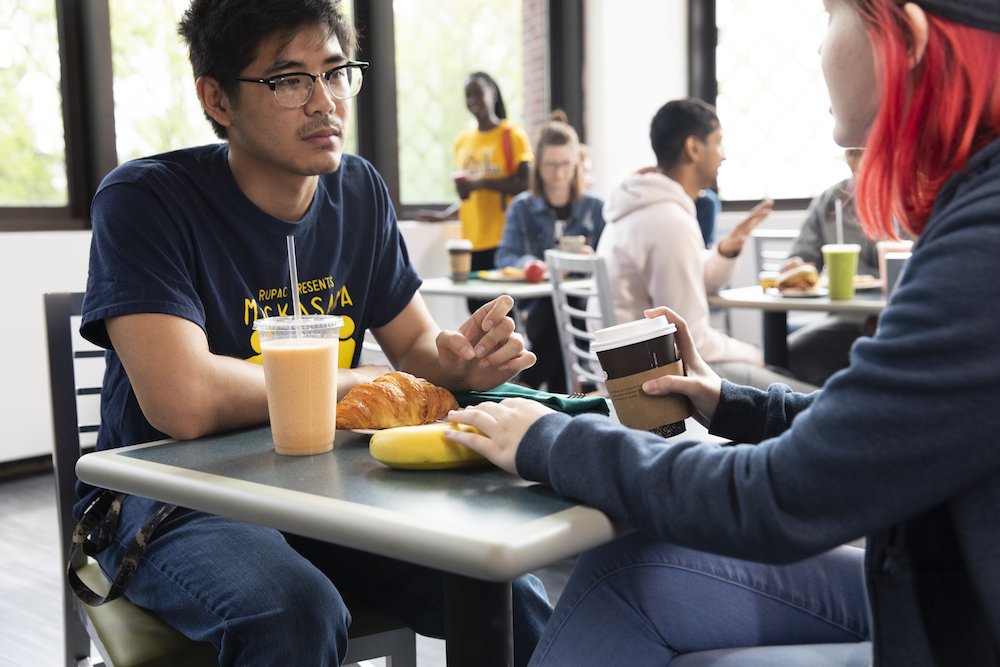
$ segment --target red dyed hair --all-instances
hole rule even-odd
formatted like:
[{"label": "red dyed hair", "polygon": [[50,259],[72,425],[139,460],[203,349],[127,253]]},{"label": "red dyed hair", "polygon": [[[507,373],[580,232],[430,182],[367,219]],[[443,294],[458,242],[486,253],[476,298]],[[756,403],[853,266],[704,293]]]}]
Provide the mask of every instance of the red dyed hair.
[{"label": "red dyed hair", "polygon": [[939,191],[950,176],[962,169],[970,157],[1000,135],[1000,34],[965,26],[928,14],[928,40],[923,59],[915,69],[910,70],[907,19],[900,5],[891,0],[857,0],[873,49],[880,82],[880,105],[868,137],[858,179],[857,200],[861,223],[871,237],[896,237],[894,218],[915,237],[924,230]]}]

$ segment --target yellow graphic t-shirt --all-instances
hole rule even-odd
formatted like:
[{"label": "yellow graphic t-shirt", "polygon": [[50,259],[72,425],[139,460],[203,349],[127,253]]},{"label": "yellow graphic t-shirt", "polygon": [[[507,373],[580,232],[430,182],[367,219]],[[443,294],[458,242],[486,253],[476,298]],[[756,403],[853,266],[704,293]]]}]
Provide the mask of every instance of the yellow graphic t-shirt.
[{"label": "yellow graphic t-shirt", "polygon": [[[506,120],[501,120],[500,125],[484,133],[475,128],[461,134],[455,141],[455,161],[458,168],[467,171],[470,179],[501,179],[514,175],[520,162],[530,162],[533,158],[527,136],[522,130]],[[512,197],[492,190],[479,189],[472,192],[468,199],[462,201],[459,211],[462,236],[472,242],[474,251],[491,249],[499,246],[504,225],[506,204]],[[509,135],[510,147],[509,168],[504,146],[504,133]]]}]

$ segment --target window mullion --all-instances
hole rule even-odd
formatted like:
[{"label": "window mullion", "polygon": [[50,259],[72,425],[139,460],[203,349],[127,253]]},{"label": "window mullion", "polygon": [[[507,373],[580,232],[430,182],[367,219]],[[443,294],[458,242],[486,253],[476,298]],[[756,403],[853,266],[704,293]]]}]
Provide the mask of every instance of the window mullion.
[{"label": "window mullion", "polygon": [[373,65],[366,73],[365,83],[357,99],[355,110],[357,115],[358,153],[370,161],[384,178],[395,206],[400,209],[400,186],[398,148],[394,20],[393,2],[356,2],[354,6],[354,23],[360,28],[359,59],[370,61]]},{"label": "window mullion", "polygon": [[75,218],[87,219],[91,200],[103,176],[118,164],[115,140],[110,24],[107,0],[92,0],[83,3],[72,0],[56,0],[61,68],[61,86],[66,144],[66,156],[70,215]]}]

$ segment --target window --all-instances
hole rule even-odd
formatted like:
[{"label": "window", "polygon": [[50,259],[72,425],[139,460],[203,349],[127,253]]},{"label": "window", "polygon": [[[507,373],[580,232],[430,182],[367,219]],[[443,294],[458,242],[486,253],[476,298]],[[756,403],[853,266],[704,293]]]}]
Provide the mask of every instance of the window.
[{"label": "window", "polygon": [[0,143],[3,159],[0,163],[0,207],[65,207],[68,202],[65,146],[62,119],[62,101],[60,91],[60,66],[56,26],[55,5],[49,1],[8,3],[0,24],[0,83],[4,92],[0,97]]},{"label": "window", "polygon": [[395,0],[393,4],[395,27],[395,53],[400,193],[400,200],[405,203],[446,202],[456,198],[451,174],[454,170],[453,145],[458,134],[474,124],[465,106],[464,82],[472,71],[485,71],[497,82],[504,100],[508,118],[524,128],[524,99],[522,43],[522,0]]},{"label": "window", "polygon": [[[188,0],[150,0],[141,4],[125,0],[14,0],[0,14],[0,80],[8,93],[0,100],[0,140],[5,158],[0,169],[0,231],[87,228],[90,201],[101,179],[123,160],[187,146],[217,141],[198,104],[185,48],[175,29]],[[373,61],[360,96],[356,99],[345,151],[363,154],[380,170],[398,207],[407,200],[445,204],[455,198],[451,182],[453,141],[470,120],[461,91],[466,75],[473,70],[486,70],[500,83],[510,119],[525,125],[525,71],[529,68],[531,118],[542,117],[553,94],[546,87],[555,84],[559,91],[580,89],[580,56],[556,46],[546,51],[552,25],[574,34],[561,36],[579,47],[578,25],[566,19],[565,3],[548,4],[542,0],[396,0],[392,2],[343,2],[343,6],[361,30],[361,58]],[[532,61],[525,66],[524,21],[532,27]],[[559,58],[561,79],[553,84],[548,77],[548,57]],[[392,26],[400,24],[397,41]]]},{"label": "window", "polygon": [[119,162],[185,147],[218,141],[204,116],[196,94],[192,72],[185,45],[175,29],[188,4],[189,0],[147,0],[142,3],[126,0],[111,0],[110,9],[116,145]]},{"label": "window", "polygon": [[826,17],[820,3],[797,0],[775,0],[762,12],[760,4],[745,0],[715,0],[718,41],[716,52],[717,108],[723,127],[726,159],[719,176],[720,193],[725,200],[757,200],[763,197],[799,200],[811,198],[832,184],[850,175],[842,159],[843,151],[832,140],[833,121],[828,112],[829,101],[821,71],[818,50],[825,32]]}]

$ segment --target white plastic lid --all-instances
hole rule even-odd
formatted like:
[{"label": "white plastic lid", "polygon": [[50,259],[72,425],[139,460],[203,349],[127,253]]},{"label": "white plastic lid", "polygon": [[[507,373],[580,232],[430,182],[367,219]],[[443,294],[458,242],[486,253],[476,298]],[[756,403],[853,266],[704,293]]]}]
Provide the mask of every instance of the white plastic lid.
[{"label": "white plastic lid", "polygon": [[660,316],[651,319],[646,318],[598,330],[594,332],[595,339],[591,342],[591,351],[595,353],[609,349],[622,347],[676,332],[676,326],[668,322],[665,316]]},{"label": "white plastic lid", "polygon": [[472,250],[472,241],[468,239],[462,239],[450,239],[446,240],[446,248],[450,250],[453,249],[465,249]]},{"label": "white plastic lid", "polygon": [[298,329],[304,334],[329,330],[335,328],[340,329],[343,325],[343,318],[333,315],[305,315],[297,320],[291,316],[282,316],[261,318],[254,321],[252,326],[256,330],[267,330],[280,335],[287,333],[294,334]]}]

